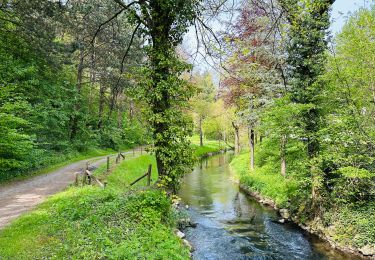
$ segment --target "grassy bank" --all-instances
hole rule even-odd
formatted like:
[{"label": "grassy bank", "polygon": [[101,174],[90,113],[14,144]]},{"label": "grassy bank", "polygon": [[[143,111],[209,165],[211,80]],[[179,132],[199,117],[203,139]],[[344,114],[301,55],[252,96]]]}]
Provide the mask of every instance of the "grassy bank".
[{"label": "grassy bank", "polygon": [[[180,239],[173,232],[177,220],[176,213],[172,210],[171,201],[163,192],[150,188],[144,189],[146,180],[142,180],[130,189],[129,184],[147,171],[148,164],[152,164],[152,181],[158,179],[153,155],[143,155],[135,158],[128,158],[113,168],[110,175],[105,176],[105,166],[100,167],[95,171],[95,175],[101,178],[106,177],[107,185],[106,189],[91,186],[81,187],[70,187],[65,191],[52,196],[40,205],[33,211],[15,220],[11,225],[0,231],[0,259],[47,259],[51,258],[62,259],[189,259],[189,252]],[[202,151],[214,152],[220,149],[218,142],[212,141],[205,146],[195,150],[197,156],[202,155]]]},{"label": "grassy bank", "polygon": [[193,146],[195,156],[200,157],[201,157],[209,153],[212,153],[217,152],[225,148],[230,148],[224,142],[216,140],[212,140],[204,139],[203,142],[203,146],[200,146],[199,136],[194,136],[191,138],[192,148]]},{"label": "grassy bank", "polygon": [[280,170],[276,164],[271,161],[261,162],[256,160],[257,164],[254,171],[250,171],[249,164],[249,153],[242,153],[234,158],[230,164],[231,168],[240,180],[240,183],[250,190],[258,193],[262,196],[275,202],[278,208],[288,208],[294,216],[294,220],[298,223],[307,226],[310,231],[320,234],[336,246],[348,251],[357,252],[374,251],[375,247],[375,206],[375,202],[359,205],[341,205],[327,209],[320,218],[309,218],[301,213],[308,203],[303,200],[304,196],[303,194],[309,191],[307,186],[303,184],[303,179],[299,179],[292,173],[285,178],[280,174]]},{"label": "grassy bank", "polygon": [[290,178],[284,178],[273,166],[268,164],[261,167],[257,167],[255,171],[251,172],[249,167],[250,155],[249,153],[242,153],[233,159],[230,165],[231,167],[237,175],[241,183],[251,188],[251,190],[259,193],[263,196],[273,200],[279,207],[286,207],[289,199],[296,195],[298,186],[297,182]]},{"label": "grassy bank", "polygon": [[107,178],[108,188],[103,190],[97,187],[72,187],[63,192],[51,197],[32,212],[19,218],[9,226],[0,232],[0,258],[23,259],[60,258],[81,259],[101,259],[105,258],[114,259],[166,259],[170,258],[179,259],[188,258],[188,251],[174,234],[173,229],[175,220],[170,201],[162,192],[151,189],[144,190],[136,187],[129,189],[128,184],[144,173],[149,163],[155,163],[153,157],[149,155],[145,155],[123,162]]}]

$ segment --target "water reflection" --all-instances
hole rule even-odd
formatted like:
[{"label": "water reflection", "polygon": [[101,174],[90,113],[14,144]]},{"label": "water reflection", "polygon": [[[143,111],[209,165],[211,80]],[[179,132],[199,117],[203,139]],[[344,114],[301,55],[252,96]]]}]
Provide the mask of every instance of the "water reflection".
[{"label": "water reflection", "polygon": [[342,253],[331,248],[324,242],[312,238],[293,225],[282,225],[276,222],[277,216],[273,210],[263,206],[240,191],[237,184],[231,181],[233,177],[229,169],[228,163],[233,155],[229,153],[215,156],[201,162],[192,173],[185,176],[179,195],[185,203],[191,206],[189,213],[193,221],[199,224],[196,228],[190,228],[186,230],[187,237],[195,248],[193,259],[349,259],[360,259]]}]

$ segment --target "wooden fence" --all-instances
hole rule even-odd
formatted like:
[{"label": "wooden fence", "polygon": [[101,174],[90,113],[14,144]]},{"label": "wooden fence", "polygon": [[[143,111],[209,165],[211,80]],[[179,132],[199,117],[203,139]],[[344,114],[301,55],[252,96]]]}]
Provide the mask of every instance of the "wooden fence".
[{"label": "wooden fence", "polygon": [[150,186],[151,182],[151,175],[152,169],[152,165],[150,164],[148,168],[148,170],[145,174],[138,178],[129,185],[131,186],[135,184],[144,178],[148,177],[147,178],[147,186]]},{"label": "wooden fence", "polygon": [[[106,183],[105,181],[103,182],[96,177],[92,173],[89,169],[89,162],[87,162],[84,170],[75,173],[75,185],[78,186],[79,184],[79,177],[81,174],[82,178],[82,185],[90,185],[95,182],[96,183],[101,187],[104,188],[106,187]],[[131,186],[135,184],[141,180],[145,178],[147,178],[147,186],[151,186],[151,181],[152,165],[150,164],[146,173],[138,178],[129,185]],[[115,162],[117,164],[122,160],[126,160],[126,154],[119,152],[116,157]],[[110,156],[107,156],[106,161],[106,170],[107,174],[109,174],[111,170],[110,163]],[[147,151],[142,147],[140,147],[140,154],[142,155],[143,151]],[[133,157],[135,154],[135,148],[133,148]]]}]

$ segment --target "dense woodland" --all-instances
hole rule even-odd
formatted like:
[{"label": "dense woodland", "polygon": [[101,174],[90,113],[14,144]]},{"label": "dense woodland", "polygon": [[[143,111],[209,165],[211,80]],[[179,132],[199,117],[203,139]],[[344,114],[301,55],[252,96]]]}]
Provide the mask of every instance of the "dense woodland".
[{"label": "dense woodland", "polygon": [[[20,1],[5,0],[0,3],[0,182],[94,150],[109,149],[116,151],[143,144],[153,144],[151,151],[155,157],[158,174],[158,187],[171,194],[177,191],[180,177],[192,170],[194,159],[190,136],[197,135],[201,147],[206,139],[213,139],[234,148],[236,156],[231,166],[240,174],[241,183],[275,201],[278,206],[287,208],[293,213],[296,222],[305,224],[312,220],[325,228],[337,223],[337,241],[360,249],[375,242],[375,181],[375,30],[375,6],[361,9],[350,15],[341,32],[336,35],[330,34],[330,13],[334,0],[246,0],[230,8],[221,1],[176,0],[166,1],[81,0],[55,1],[42,0]],[[190,30],[195,31],[197,44],[210,55],[216,70],[214,74],[192,66],[193,59],[181,53],[183,36]],[[211,28],[209,21],[221,13],[233,13],[233,18],[218,33]]]},{"label": "dense woodland", "polygon": [[[40,167],[52,162],[73,156],[78,152],[85,152],[96,147],[117,149],[142,143],[148,139],[146,124],[140,115],[142,104],[132,93],[136,82],[133,70],[140,67],[145,58],[145,53],[141,48],[140,38],[132,34],[132,28],[123,16],[115,19],[106,27],[100,24],[118,9],[117,4],[106,1],[70,1],[69,6],[63,6],[57,2],[49,1],[6,1],[1,4],[0,14],[1,82],[1,144],[0,149],[1,167],[0,174],[2,180],[8,178],[12,175]],[[129,55],[123,60],[125,52]],[[98,10],[97,5],[103,6]]]}]

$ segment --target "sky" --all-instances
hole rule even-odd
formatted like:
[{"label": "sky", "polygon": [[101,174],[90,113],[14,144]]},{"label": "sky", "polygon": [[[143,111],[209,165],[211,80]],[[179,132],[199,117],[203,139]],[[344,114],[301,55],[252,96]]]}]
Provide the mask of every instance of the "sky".
[{"label": "sky", "polygon": [[369,7],[371,1],[365,0],[336,0],[333,6],[332,11],[332,18],[331,31],[335,34],[339,32],[344,24],[347,17],[348,13],[353,12],[357,10],[362,7]]},{"label": "sky", "polygon": [[[371,3],[375,3],[375,0],[336,0],[332,8],[331,19],[331,25],[330,29],[333,35],[334,35],[340,32],[349,14],[363,7],[369,7]],[[212,61],[210,66],[199,54],[195,60],[191,61],[194,65],[194,69],[202,72],[206,70],[210,71],[213,75],[216,80],[218,79],[218,75],[216,69],[212,67]],[[196,37],[195,31],[191,27],[184,39],[183,48],[187,53],[191,54],[195,52],[196,48]],[[214,24],[213,27],[214,31],[220,30],[220,25]],[[205,55],[206,53],[203,47],[200,51]],[[210,58],[207,59],[210,60]]]}]

